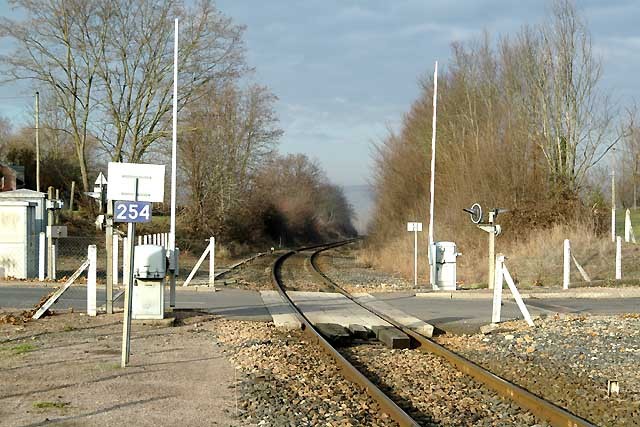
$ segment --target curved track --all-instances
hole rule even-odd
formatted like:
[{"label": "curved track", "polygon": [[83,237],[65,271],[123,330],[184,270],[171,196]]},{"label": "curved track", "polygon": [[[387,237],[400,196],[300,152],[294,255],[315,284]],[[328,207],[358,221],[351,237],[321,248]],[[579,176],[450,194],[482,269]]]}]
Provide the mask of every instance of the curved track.
[{"label": "curved track", "polygon": [[340,245],[352,242],[354,240],[350,240],[337,244],[321,245],[303,248],[285,253],[274,262],[272,270],[272,280],[275,287],[282,296],[290,305],[297,314],[301,321],[305,332],[309,335],[313,342],[316,342],[337,364],[345,377],[361,387],[378,403],[385,413],[389,415],[401,426],[419,426],[419,424],[414,420],[402,409],[335,349],[318,331],[313,325],[295,305],[286,292],[281,277],[281,268],[286,259],[299,251],[320,248],[329,249]]},{"label": "curved track", "polygon": [[[311,265],[315,274],[326,284],[365,309],[395,326],[409,336],[416,342],[419,350],[435,354],[445,359],[460,371],[472,377],[479,382],[503,396],[511,400],[522,408],[528,410],[539,418],[548,422],[555,426],[570,427],[591,427],[595,426],[588,421],[575,415],[547,400],[543,399],[520,387],[493,374],[487,370],[408,328],[401,325],[384,315],[362,304],[343,288],[333,281],[321,271],[317,264],[317,258],[322,252],[353,242],[353,240],[349,240],[319,247],[315,247],[316,251],[311,256]],[[300,313],[290,299],[286,296],[286,292],[279,287],[281,292],[298,313]],[[290,252],[284,256],[289,256],[296,252]],[[315,248],[302,248],[306,250]]]}]

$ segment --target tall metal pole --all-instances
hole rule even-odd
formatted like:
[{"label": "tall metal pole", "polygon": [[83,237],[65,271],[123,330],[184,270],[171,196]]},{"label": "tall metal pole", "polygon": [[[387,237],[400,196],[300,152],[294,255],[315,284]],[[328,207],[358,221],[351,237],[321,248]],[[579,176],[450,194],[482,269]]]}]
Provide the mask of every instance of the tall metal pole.
[{"label": "tall metal pole", "polygon": [[36,191],[40,193],[40,155],[39,132],[39,92],[35,92],[35,133],[36,155]]},{"label": "tall metal pole", "polygon": [[[172,157],[171,182],[171,212],[170,225],[169,248],[175,264],[174,268],[177,268],[177,261],[175,239],[176,223],[176,191],[177,169],[177,127],[178,79],[178,28],[179,30],[178,18],[176,18],[174,25],[174,73],[173,102]],[[170,277],[170,307],[175,307],[175,283],[176,281],[175,272],[171,272]]]},{"label": "tall metal pole", "polygon": [[429,255],[430,275],[430,279],[432,287],[436,287],[434,272],[435,254],[432,253],[434,238],[434,199],[435,177],[435,161],[436,127],[437,99],[437,78],[438,64],[436,60],[435,64],[434,77],[433,110],[431,152],[430,185],[430,206],[429,229],[429,246],[428,251]]},{"label": "tall metal pole", "polygon": [[170,225],[169,248],[174,251],[175,247],[175,235],[176,197],[177,163],[177,96],[178,68],[178,20],[176,17],[175,22],[174,49],[174,68],[173,107],[172,137],[171,182],[171,210]]}]

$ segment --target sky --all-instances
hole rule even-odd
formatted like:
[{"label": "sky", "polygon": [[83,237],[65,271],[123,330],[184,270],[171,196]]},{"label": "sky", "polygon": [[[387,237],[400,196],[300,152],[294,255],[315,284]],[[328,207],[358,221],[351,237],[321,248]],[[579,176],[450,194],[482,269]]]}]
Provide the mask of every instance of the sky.
[{"label": "sky", "polygon": [[[347,186],[368,184],[372,175],[372,144],[384,138],[390,130],[398,130],[403,117],[419,94],[419,78],[433,73],[434,61],[438,60],[440,69],[446,69],[452,41],[470,41],[480,36],[485,29],[493,36],[515,33],[524,24],[535,24],[541,21],[548,10],[549,2],[541,0],[277,0],[217,0],[218,8],[237,23],[248,26],[245,35],[248,63],[256,69],[253,80],[269,87],[279,98],[276,107],[284,133],[280,147],[282,152],[301,152],[318,161],[334,183]],[[604,62],[603,88],[624,106],[640,98],[640,82],[636,77],[640,64],[640,29],[636,22],[640,14],[640,1],[612,0],[608,1],[578,0],[577,4],[587,21],[592,33],[595,51]],[[20,86],[0,86],[0,114],[12,117],[26,117],[33,101]],[[0,9],[5,16],[10,11],[5,0],[0,0]]]},{"label": "sky", "polygon": [[[542,0],[393,0],[275,0],[269,1],[217,0],[219,9],[239,23],[247,26],[246,37],[249,63],[256,68],[254,78],[260,83],[269,86],[278,97],[277,110],[285,133],[280,148],[285,152],[302,152],[319,161],[333,182],[343,185],[360,185],[368,183],[372,175],[372,144],[400,126],[402,118],[419,94],[419,78],[433,73],[434,61],[438,60],[440,69],[446,68],[452,42],[476,39],[486,30],[494,36],[517,32],[522,25],[542,22],[550,4]],[[640,28],[636,25],[640,12],[640,2],[623,0],[599,1],[577,1],[578,7],[585,17],[591,30],[595,51],[604,62],[603,88],[611,93],[612,97],[625,105],[640,97],[640,83],[636,77],[640,64]]]}]

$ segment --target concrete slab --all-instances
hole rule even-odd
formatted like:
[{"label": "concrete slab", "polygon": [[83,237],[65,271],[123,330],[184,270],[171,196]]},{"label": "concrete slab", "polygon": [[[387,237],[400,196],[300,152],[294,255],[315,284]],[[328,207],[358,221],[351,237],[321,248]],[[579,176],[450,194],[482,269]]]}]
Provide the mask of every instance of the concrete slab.
[{"label": "concrete slab", "polygon": [[313,292],[294,291],[287,293],[305,315],[313,324],[326,323],[336,323],[344,327],[348,328],[350,324],[357,324],[365,327],[371,329],[375,326],[391,326],[389,323],[374,315],[339,293]]},{"label": "concrete slab", "polygon": [[277,291],[260,291],[260,294],[263,301],[271,316],[276,327],[286,329],[300,329],[302,325],[295,312]]},{"label": "concrete slab", "polygon": [[427,337],[433,337],[434,326],[391,305],[383,301],[378,300],[368,293],[353,294],[358,302],[386,316],[396,322],[418,333]]}]

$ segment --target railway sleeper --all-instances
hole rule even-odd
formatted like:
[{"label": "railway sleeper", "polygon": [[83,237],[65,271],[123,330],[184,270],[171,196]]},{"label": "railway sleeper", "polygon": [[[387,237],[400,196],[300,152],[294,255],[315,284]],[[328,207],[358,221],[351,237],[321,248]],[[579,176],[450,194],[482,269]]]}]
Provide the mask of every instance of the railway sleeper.
[{"label": "railway sleeper", "polygon": [[406,349],[410,348],[411,341],[409,336],[400,330],[394,327],[390,326],[373,326],[372,329],[375,334],[377,339],[386,345],[389,349]]},{"label": "railway sleeper", "polygon": [[330,342],[334,345],[339,346],[345,346],[350,344],[352,340],[352,336],[348,329],[343,326],[339,324],[331,323],[319,323],[315,325],[315,326],[318,331]]},{"label": "railway sleeper", "polygon": [[375,337],[375,334],[369,329],[362,325],[358,324],[349,324],[348,329],[352,335],[356,338],[361,339],[367,339],[373,337]]}]

